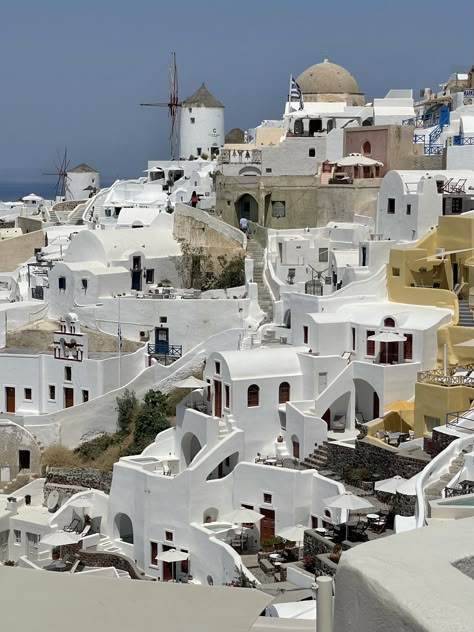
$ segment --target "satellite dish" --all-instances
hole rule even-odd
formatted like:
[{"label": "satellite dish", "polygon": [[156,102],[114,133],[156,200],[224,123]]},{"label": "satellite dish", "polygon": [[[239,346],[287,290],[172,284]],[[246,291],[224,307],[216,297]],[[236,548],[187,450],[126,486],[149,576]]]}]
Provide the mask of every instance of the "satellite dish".
[{"label": "satellite dish", "polygon": [[57,490],[54,490],[49,493],[46,504],[48,509],[48,511],[53,512],[56,510],[59,504],[59,494]]}]

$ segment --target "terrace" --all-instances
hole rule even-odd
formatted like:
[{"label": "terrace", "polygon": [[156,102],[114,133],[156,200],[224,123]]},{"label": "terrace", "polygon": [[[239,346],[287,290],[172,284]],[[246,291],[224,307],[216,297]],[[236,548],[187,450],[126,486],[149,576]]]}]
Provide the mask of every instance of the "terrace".
[{"label": "terrace", "polygon": [[420,383],[424,383],[450,387],[451,386],[465,386],[474,387],[474,364],[467,364],[467,365],[452,367],[448,367],[445,369],[435,369],[427,371],[418,372],[417,377],[417,381]]}]

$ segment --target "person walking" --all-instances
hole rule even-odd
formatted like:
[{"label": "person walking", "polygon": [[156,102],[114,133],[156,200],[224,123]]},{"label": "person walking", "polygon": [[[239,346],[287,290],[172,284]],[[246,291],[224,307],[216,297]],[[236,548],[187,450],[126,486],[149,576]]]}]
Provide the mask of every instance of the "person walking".
[{"label": "person walking", "polygon": [[196,191],[193,191],[191,197],[191,205],[194,209],[196,207],[199,199],[197,194]]},{"label": "person walking", "polygon": [[239,223],[240,230],[244,233],[249,237],[250,232],[250,228],[248,219],[244,217],[241,217]]}]

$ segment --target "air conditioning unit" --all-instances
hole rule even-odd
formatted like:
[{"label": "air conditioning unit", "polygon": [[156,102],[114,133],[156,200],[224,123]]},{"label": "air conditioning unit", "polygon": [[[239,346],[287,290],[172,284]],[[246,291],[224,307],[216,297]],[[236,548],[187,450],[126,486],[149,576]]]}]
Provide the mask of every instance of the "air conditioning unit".
[{"label": "air conditioning unit", "polygon": [[140,341],[144,342],[149,341],[150,337],[150,333],[146,331],[140,331],[139,333]]}]

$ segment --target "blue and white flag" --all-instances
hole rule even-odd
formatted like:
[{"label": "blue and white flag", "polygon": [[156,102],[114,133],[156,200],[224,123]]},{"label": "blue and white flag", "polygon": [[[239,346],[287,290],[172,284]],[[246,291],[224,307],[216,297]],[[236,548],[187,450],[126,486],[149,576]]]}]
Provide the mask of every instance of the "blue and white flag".
[{"label": "blue and white flag", "polygon": [[290,79],[290,88],[289,101],[291,102],[297,100],[299,101],[299,110],[304,110],[304,104],[302,92],[298,84],[291,74]]}]

